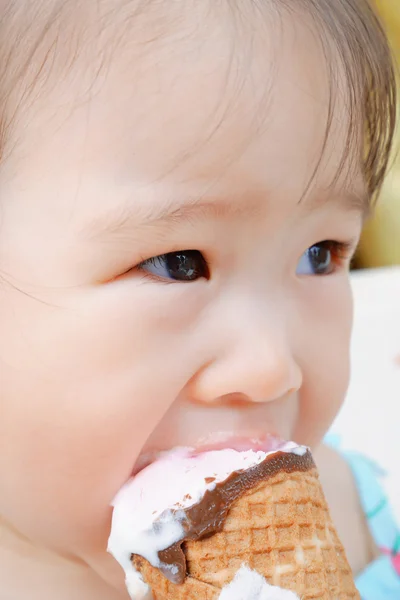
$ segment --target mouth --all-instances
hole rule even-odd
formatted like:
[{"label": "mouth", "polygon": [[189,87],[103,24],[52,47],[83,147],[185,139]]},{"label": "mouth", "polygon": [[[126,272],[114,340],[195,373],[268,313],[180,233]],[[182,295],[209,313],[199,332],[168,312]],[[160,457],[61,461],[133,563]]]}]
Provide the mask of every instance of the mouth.
[{"label": "mouth", "polygon": [[240,452],[252,450],[257,451],[270,452],[276,450],[281,446],[287,442],[275,434],[265,434],[235,435],[222,432],[213,434],[199,440],[194,448],[194,454],[205,452],[222,450],[227,449],[231,449]]},{"label": "mouth", "polygon": [[[184,448],[188,453],[194,456],[207,452],[229,449],[241,452],[252,450],[256,452],[260,451],[265,452],[272,452],[278,450],[288,441],[274,434],[257,434],[253,433],[247,434],[237,434],[225,432],[217,432],[198,439],[195,443],[185,445]],[[152,449],[142,452],[139,456],[134,466],[132,473],[132,478],[140,472],[166,454],[180,447],[174,448]]]}]

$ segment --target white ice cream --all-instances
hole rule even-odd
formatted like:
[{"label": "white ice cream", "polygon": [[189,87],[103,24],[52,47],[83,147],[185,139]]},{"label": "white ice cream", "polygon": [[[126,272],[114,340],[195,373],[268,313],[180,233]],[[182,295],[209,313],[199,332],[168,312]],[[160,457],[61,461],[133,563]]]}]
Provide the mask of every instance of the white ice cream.
[{"label": "white ice cream", "polygon": [[[146,600],[151,597],[149,587],[134,568],[131,562],[131,554],[137,554],[145,558],[155,567],[161,567],[158,553],[184,538],[182,523],[185,518],[184,509],[200,501],[207,490],[212,491],[218,483],[225,481],[233,472],[245,470],[260,463],[277,451],[267,452],[250,450],[241,452],[230,449],[226,449],[193,455],[193,449],[181,448],[164,454],[156,461],[132,478],[119,492],[113,502],[114,507],[111,532],[108,542],[108,550],[120,564],[125,572],[128,591],[134,600]],[[303,455],[308,449],[290,442],[279,448],[279,451]],[[158,520],[156,529],[153,525]]]},{"label": "white ice cream", "polygon": [[218,600],[300,600],[296,594],[290,591],[274,586],[269,585],[263,577],[258,573],[243,565],[237,573],[231,583],[223,588]]}]

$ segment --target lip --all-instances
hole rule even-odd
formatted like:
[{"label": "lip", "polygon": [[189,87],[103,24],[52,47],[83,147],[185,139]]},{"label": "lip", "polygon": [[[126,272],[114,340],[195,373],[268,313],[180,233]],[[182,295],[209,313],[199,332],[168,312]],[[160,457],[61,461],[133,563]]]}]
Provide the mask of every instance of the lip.
[{"label": "lip", "polygon": [[[184,446],[190,454],[194,456],[206,452],[232,449],[241,452],[251,450],[256,451],[271,452],[277,450],[285,444],[286,440],[274,434],[256,434],[252,433],[248,434],[237,434],[225,432],[217,432],[198,439],[195,443]],[[136,462],[132,471],[132,476],[134,476],[165,454],[171,451],[174,448],[164,448],[162,449],[154,449],[146,451],[140,454]]]},{"label": "lip", "polygon": [[152,451],[140,454],[134,465],[131,475],[133,477],[137,475],[138,473],[157,460],[162,453],[162,451],[157,451]]},{"label": "lip", "polygon": [[198,441],[194,449],[194,454],[205,452],[223,450],[229,448],[241,452],[250,450],[257,451],[270,452],[279,449],[286,441],[276,435],[271,434],[255,435],[236,435],[224,434],[212,434]]}]

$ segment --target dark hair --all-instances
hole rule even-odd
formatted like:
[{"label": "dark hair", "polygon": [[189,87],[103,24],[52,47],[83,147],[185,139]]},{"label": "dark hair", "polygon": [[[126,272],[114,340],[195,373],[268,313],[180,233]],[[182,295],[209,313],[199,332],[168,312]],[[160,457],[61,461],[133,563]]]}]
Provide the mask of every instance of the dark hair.
[{"label": "dark hair", "polygon": [[[335,77],[338,71],[336,61],[340,62],[345,74],[348,100],[349,126],[346,146],[338,173],[342,170],[356,142],[359,149],[360,127],[363,123],[363,165],[371,204],[379,193],[388,166],[396,120],[396,85],[393,60],[384,30],[368,0],[250,0],[259,10],[272,7],[279,12],[286,11],[307,13],[316,24],[330,73],[331,101],[325,139],[327,141],[332,121],[335,92]],[[58,36],[63,35],[62,19],[71,18],[85,3],[57,0],[36,0],[30,3],[22,3],[16,0],[6,0],[1,4],[0,23],[0,159],[2,159],[5,146],[11,136],[11,125],[17,111],[35,87],[38,81],[42,83],[45,62],[54,60],[54,47],[63,47],[63,40],[57,45]],[[151,5],[153,12],[161,6],[149,0],[115,0],[114,13],[121,7],[125,15],[127,7],[135,14],[145,13]],[[229,0],[237,9],[244,0]],[[27,79],[20,93],[15,92],[23,79]],[[74,59],[68,58],[64,62],[70,66]],[[64,45],[76,48],[76,41]]]}]

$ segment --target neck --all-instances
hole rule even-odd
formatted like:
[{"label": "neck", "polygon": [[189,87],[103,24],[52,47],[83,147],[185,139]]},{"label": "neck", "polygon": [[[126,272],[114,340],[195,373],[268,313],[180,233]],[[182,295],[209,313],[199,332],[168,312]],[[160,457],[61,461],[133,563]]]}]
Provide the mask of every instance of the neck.
[{"label": "neck", "polygon": [[119,592],[108,584],[85,563],[61,556],[44,548],[36,546],[21,536],[5,523],[0,520],[0,586],[2,598],[9,600],[19,600],[25,597],[34,600],[127,600],[127,594]]}]

